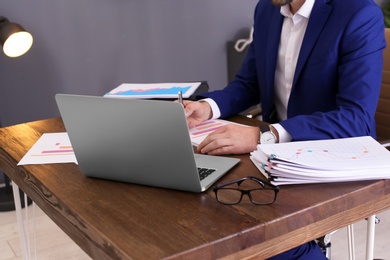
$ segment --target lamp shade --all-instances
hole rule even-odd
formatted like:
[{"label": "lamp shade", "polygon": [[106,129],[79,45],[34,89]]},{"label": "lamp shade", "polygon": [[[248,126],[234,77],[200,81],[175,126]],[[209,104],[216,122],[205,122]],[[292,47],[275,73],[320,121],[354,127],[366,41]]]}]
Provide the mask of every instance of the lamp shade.
[{"label": "lamp shade", "polygon": [[0,43],[3,47],[3,50],[6,55],[10,57],[17,57],[22,55],[28,51],[31,47],[33,42],[33,38],[31,34],[24,29],[20,24],[12,23],[6,18],[2,16],[0,18]]}]

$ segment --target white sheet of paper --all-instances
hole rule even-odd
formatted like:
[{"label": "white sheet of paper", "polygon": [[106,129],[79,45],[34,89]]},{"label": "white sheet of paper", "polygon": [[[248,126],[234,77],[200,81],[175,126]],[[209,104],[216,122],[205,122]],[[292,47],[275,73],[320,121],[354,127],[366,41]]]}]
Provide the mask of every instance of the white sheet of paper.
[{"label": "white sheet of paper", "polygon": [[119,98],[133,98],[137,99],[160,98],[178,98],[178,92],[181,91],[184,98],[189,98],[198,88],[201,84],[201,82],[185,82],[183,83],[178,82],[174,83],[145,83],[141,84],[133,83],[124,83],[120,85],[104,95],[104,97]]},{"label": "white sheet of paper", "polygon": [[65,163],[77,163],[68,135],[66,132],[62,132],[58,133],[46,133],[41,136],[20,161],[17,165],[40,164]]}]

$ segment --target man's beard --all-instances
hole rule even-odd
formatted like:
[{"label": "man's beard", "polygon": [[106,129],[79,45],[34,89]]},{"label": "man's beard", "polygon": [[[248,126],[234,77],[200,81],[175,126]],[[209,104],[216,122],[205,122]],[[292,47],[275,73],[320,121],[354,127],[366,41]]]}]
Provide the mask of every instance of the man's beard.
[{"label": "man's beard", "polygon": [[272,0],[272,3],[276,6],[283,6],[291,3],[293,0]]}]

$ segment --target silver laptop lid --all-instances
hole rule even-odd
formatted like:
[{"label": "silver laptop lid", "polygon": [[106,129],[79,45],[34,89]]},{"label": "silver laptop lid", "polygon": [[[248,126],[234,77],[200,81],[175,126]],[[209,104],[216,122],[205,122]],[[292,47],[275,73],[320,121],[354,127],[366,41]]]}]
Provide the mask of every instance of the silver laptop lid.
[{"label": "silver laptop lid", "polygon": [[[58,106],[82,173],[87,176],[161,187],[197,192],[204,191],[207,187],[201,187],[185,117],[181,104],[175,102],[142,100],[116,99],[92,96],[88,96],[57,94],[56,99]],[[227,170],[237,163],[238,158],[233,165],[225,161],[219,164]]]}]

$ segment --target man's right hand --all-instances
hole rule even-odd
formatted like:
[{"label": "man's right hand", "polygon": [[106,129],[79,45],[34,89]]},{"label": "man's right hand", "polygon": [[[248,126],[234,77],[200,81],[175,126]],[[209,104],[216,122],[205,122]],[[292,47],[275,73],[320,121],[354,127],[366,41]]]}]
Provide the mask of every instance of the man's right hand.
[{"label": "man's right hand", "polygon": [[190,128],[194,127],[207,120],[212,118],[212,111],[210,106],[207,102],[201,101],[194,101],[184,100],[183,102],[185,113],[187,119],[188,127]]}]

